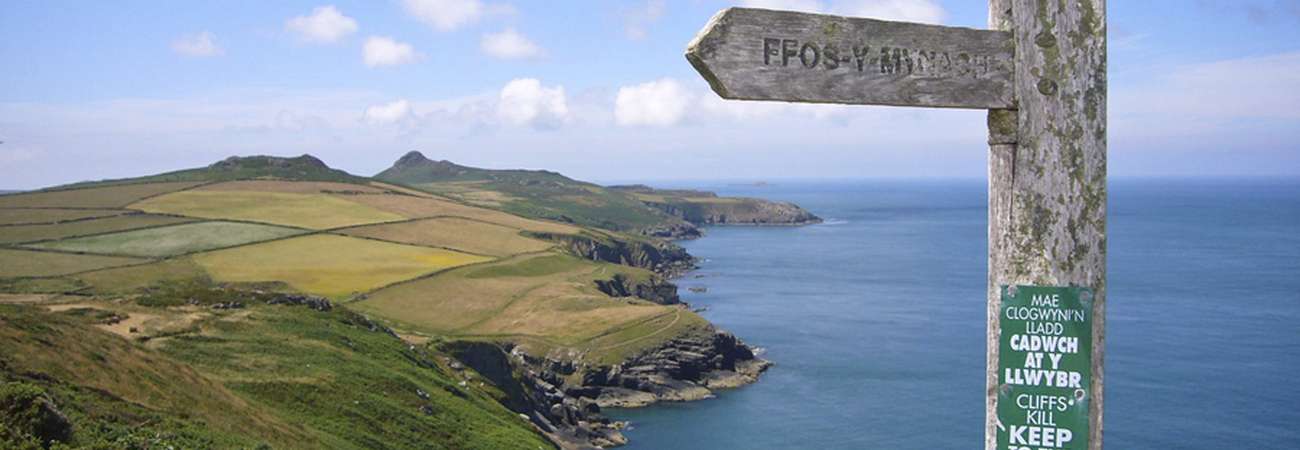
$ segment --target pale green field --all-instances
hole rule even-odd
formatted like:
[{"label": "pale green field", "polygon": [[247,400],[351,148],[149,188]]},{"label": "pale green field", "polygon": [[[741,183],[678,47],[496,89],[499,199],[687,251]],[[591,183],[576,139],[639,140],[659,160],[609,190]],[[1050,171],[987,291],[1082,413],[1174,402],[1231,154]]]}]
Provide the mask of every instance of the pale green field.
[{"label": "pale green field", "polygon": [[103,268],[127,265],[147,261],[142,259],[123,257],[88,255],[81,255],[34,251],[10,249],[0,249],[0,278],[19,277],[38,277],[63,275]]},{"label": "pale green field", "polygon": [[34,248],[104,254],[151,257],[160,257],[233,246],[243,244],[280,238],[303,233],[303,230],[264,225],[228,222],[204,222],[145,229],[41,243],[28,246]]},{"label": "pale green field", "polygon": [[153,198],[131,205],[132,208],[150,212],[174,214],[214,219],[225,219],[249,221],[314,229],[325,229],[381,222],[404,220],[403,216],[370,207],[335,196],[323,194],[306,194],[274,192],[226,191],[193,190],[169,194]]},{"label": "pale green field", "polygon": [[303,292],[338,298],[371,290],[389,284],[448,268],[485,261],[489,258],[446,250],[420,247],[331,235],[312,235],[198,254],[191,257],[217,281],[243,282],[282,281]]},{"label": "pale green field", "polygon": [[495,256],[507,256],[516,254],[540,251],[550,248],[554,244],[520,235],[519,229],[472,220],[457,218],[436,218],[409,222],[371,225],[341,230],[340,233],[355,236],[367,237],[415,245],[442,247],[472,253]]}]

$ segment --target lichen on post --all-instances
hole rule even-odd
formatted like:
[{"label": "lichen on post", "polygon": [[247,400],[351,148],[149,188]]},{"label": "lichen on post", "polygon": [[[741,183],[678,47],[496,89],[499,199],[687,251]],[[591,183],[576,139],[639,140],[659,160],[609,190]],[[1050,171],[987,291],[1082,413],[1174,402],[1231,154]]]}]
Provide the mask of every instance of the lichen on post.
[{"label": "lichen on post", "polygon": [[989,215],[988,358],[985,449],[996,449],[1000,286],[1023,284],[1088,287],[1094,292],[1092,330],[1093,334],[1088,447],[1096,450],[1102,447],[1103,416],[1106,280],[1106,31],[1105,0],[990,0],[989,28],[1012,32],[1015,46],[1015,109],[989,111]]}]

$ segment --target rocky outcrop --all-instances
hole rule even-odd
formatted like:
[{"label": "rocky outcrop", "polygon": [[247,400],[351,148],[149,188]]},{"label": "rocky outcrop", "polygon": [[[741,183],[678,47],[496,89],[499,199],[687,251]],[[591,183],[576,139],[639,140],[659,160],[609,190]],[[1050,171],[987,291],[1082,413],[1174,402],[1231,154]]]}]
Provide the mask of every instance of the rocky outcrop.
[{"label": "rocky outcrop", "polygon": [[601,414],[600,407],[593,398],[571,395],[564,390],[564,377],[574,370],[573,365],[547,360],[534,360],[511,346],[482,342],[455,342],[446,344],[441,349],[476,372],[503,392],[506,398],[499,399],[505,406],[531,422],[547,437],[564,449],[592,449],[613,447],[625,444],[628,440],[620,433],[623,423],[610,420]]},{"label": "rocky outcrop", "polygon": [[656,240],[616,239],[607,235],[598,236],[584,233],[577,235],[546,233],[532,233],[530,236],[559,243],[568,253],[587,259],[631,266],[650,270],[667,277],[676,276],[694,268],[695,259],[681,247],[670,242]]},{"label": "rocky outcrop", "polygon": [[595,280],[596,288],[606,294],[613,297],[635,297],[663,305],[672,305],[681,303],[676,285],[657,276],[651,277],[647,280],[635,280],[623,274],[616,274],[608,280]]},{"label": "rocky outcrop", "polygon": [[689,401],[712,397],[714,389],[733,388],[756,381],[759,375],[772,364],[756,356],[754,351],[730,333],[709,326],[675,338],[655,348],[635,356],[616,366],[599,368],[585,373],[583,385],[599,388],[596,403],[603,407],[638,407],[661,401]]},{"label": "rocky outcrop", "polygon": [[639,407],[662,401],[693,401],[712,397],[715,390],[735,387],[754,382],[770,363],[757,357],[754,351],[730,333],[708,326],[692,330],[612,366],[590,366],[577,359],[559,359],[529,355],[512,345],[468,341],[444,343],[439,348],[493,384],[503,393],[499,401],[531,422],[553,442],[565,449],[607,448],[627,443],[620,431],[626,424],[604,417],[602,409],[608,407]]}]

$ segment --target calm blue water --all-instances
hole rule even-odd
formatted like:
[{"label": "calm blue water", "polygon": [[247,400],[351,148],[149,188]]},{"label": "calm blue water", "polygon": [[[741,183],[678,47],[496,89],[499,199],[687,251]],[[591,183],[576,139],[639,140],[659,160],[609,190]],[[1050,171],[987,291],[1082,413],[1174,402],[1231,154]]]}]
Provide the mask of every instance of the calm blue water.
[{"label": "calm blue water", "polygon": [[[614,412],[616,417],[632,421],[630,449],[755,449],[778,448],[859,449],[978,448],[982,441],[986,227],[986,196],[983,181],[919,182],[890,181],[757,187],[703,186],[727,194],[791,200],[830,220],[826,224],[800,228],[712,228],[706,238],[683,244],[695,255],[705,259],[701,270],[678,282],[682,287],[707,286],[707,294],[682,293],[691,304],[708,307],[705,317],[767,351],[766,357],[778,364],[757,383],[707,401]],[[1300,448],[1300,296],[1300,180],[1118,180],[1111,183],[1106,416],[1106,445],[1116,449]]]}]

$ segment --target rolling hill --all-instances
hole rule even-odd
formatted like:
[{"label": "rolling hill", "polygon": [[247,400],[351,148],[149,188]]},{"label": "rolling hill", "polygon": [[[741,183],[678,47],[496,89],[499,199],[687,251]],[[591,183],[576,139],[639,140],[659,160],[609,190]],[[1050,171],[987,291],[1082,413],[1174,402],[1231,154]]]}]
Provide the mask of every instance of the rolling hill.
[{"label": "rolling hill", "polygon": [[458,199],[468,203],[505,210],[519,215],[664,238],[691,238],[701,236],[698,226],[728,224],[799,225],[820,222],[819,218],[793,204],[748,198],[719,197],[711,192],[655,190],[645,186],[607,187],[571,179],[555,172],[540,170],[490,170],[459,165],[445,160],[434,161],[415,151],[406,154],[375,178]]},{"label": "rolling hill", "polygon": [[656,227],[690,227],[691,223],[651,204],[646,192],[607,189],[544,171],[488,171],[406,157],[402,168],[378,179],[350,175],[307,155],[295,158],[233,157],[205,167],[136,178],[91,182],[0,196],[0,410],[7,411],[0,447],[24,448],[58,443],[75,448],[150,446],[241,448],[585,448],[623,443],[618,425],[600,416],[600,407],[705,397],[710,390],[751,382],[766,366],[745,345],[681,305],[667,276],[689,267],[692,259],[678,246],[648,235]]}]

